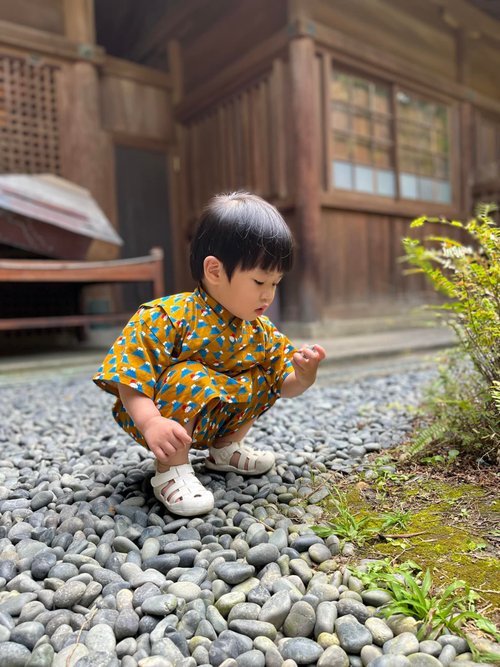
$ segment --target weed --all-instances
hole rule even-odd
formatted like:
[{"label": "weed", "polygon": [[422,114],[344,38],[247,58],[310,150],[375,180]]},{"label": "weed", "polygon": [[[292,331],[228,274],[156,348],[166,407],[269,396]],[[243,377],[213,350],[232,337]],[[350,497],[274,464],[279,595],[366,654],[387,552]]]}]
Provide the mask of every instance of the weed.
[{"label": "weed", "polygon": [[498,641],[500,636],[493,623],[475,610],[475,603],[481,597],[462,580],[457,580],[443,589],[437,588],[433,583],[429,568],[423,574],[418,565],[411,560],[394,567],[388,560],[367,563],[364,569],[353,570],[364,584],[371,588],[381,588],[388,591],[394,599],[382,606],[379,611],[386,617],[398,614],[413,617],[421,622],[417,634],[418,639],[439,637],[445,629],[463,637],[462,625],[466,622],[473,622],[478,629],[489,634]]}]

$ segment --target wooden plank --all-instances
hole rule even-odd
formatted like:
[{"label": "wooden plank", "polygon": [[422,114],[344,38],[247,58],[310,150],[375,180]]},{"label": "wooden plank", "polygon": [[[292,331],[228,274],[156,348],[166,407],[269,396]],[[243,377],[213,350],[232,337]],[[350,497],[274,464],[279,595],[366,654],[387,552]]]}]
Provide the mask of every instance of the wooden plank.
[{"label": "wooden plank", "polygon": [[442,16],[446,19],[470,31],[478,31],[485,37],[500,45],[500,22],[473,6],[473,4],[464,0],[425,0],[438,7],[442,10]]},{"label": "wooden plank", "polygon": [[128,79],[144,85],[167,89],[174,89],[174,80],[172,75],[152,68],[137,64],[127,60],[110,56],[107,53],[101,70],[104,75],[122,79]]},{"label": "wooden plank", "polygon": [[321,206],[327,208],[350,211],[363,211],[384,214],[392,216],[405,216],[411,218],[417,217],[424,212],[429,216],[460,217],[462,213],[458,207],[432,202],[413,200],[405,200],[395,201],[386,197],[379,197],[375,195],[365,196],[356,192],[336,192],[321,193]]},{"label": "wooden plank", "polygon": [[3,20],[35,29],[52,33],[63,34],[64,30],[64,18],[61,4],[61,0],[0,0],[0,15]]},{"label": "wooden plank", "polygon": [[91,45],[83,50],[79,44],[71,41],[65,37],[5,21],[0,20],[0,44],[18,48],[24,52],[28,51],[32,53],[47,55],[66,60],[83,60],[98,64],[103,64],[106,53],[102,47],[95,45]]},{"label": "wooden plank", "polygon": [[89,44],[94,44],[96,40],[95,29],[94,4],[93,0],[63,0],[64,26],[64,31],[67,38],[74,42]]},{"label": "wooden plank", "polygon": [[284,78],[284,65],[281,58],[275,58],[273,61],[271,78],[270,79],[270,122],[272,142],[272,193],[281,198],[287,197],[286,155],[285,142],[286,137],[285,130],[285,101]]},{"label": "wooden plank", "polygon": [[91,314],[26,318],[12,318],[6,319],[0,318],[0,331],[53,328],[73,327],[86,326],[94,324],[121,322],[126,323],[134,313],[127,313],[101,314]]}]

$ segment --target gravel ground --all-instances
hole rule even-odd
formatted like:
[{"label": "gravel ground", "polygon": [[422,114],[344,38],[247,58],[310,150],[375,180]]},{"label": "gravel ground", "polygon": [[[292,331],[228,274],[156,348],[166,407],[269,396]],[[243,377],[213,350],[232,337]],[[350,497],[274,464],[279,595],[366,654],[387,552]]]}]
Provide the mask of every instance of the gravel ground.
[{"label": "gravel ground", "polygon": [[199,452],[192,460],[200,479],[215,493],[215,508],[209,515],[188,519],[168,515],[150,491],[153,457],[123,434],[110,417],[111,398],[82,378],[43,379],[0,387],[0,666],[157,667],[292,667],[296,665],[335,667],[464,667],[473,659],[464,640],[447,634],[436,641],[417,641],[414,619],[401,617],[383,620],[376,615],[377,607],[387,601],[387,593],[364,590],[360,580],[336,563],[336,555],[353,553],[353,545],[342,545],[335,536],[320,540],[310,529],[321,511],[317,505],[328,493],[326,487],[311,489],[311,470],[348,472],[359,465],[366,453],[385,449],[400,441],[411,427],[408,406],[417,403],[419,390],[432,372],[412,367],[404,372],[367,377],[314,388],[298,399],[281,401],[261,419],[247,440],[277,453],[276,469],[261,477],[250,478],[206,472]]}]

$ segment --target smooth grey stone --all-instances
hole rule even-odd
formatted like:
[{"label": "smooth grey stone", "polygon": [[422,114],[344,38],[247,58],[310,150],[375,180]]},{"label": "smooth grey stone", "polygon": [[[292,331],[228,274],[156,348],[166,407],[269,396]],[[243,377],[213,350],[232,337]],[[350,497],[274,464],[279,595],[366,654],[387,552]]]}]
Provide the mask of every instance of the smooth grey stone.
[{"label": "smooth grey stone", "polygon": [[443,648],[441,652],[438,657],[439,662],[445,667],[449,667],[450,663],[454,661],[457,655],[455,647],[451,644],[446,644]]},{"label": "smooth grey stone", "polygon": [[391,594],[384,590],[373,589],[371,590],[364,590],[360,592],[364,604],[369,606],[378,607],[391,601],[393,598]]},{"label": "smooth grey stone", "polygon": [[143,562],[143,566],[148,569],[149,568],[155,569],[162,573],[166,575],[173,568],[178,566],[180,562],[180,557],[176,554],[171,553],[167,554],[159,554],[148,558],[144,558]]},{"label": "smooth grey stone", "polygon": [[[236,604],[230,611],[227,620],[229,624],[233,620],[239,619],[246,620],[258,620],[261,609],[258,604],[245,602]],[[264,618],[259,620],[265,620]]]},{"label": "smooth grey stone", "polygon": [[[383,655],[382,649],[380,647],[373,645],[367,645],[362,648],[360,654],[360,659],[363,667],[367,667],[367,665],[377,658]],[[352,662],[352,657],[350,659]]]},{"label": "smooth grey stone", "polygon": [[253,620],[236,619],[228,623],[229,629],[254,639],[258,636],[264,636],[273,640],[276,638],[277,630],[273,624],[264,622],[263,621]]},{"label": "smooth grey stone", "polygon": [[34,649],[27,663],[26,662],[26,667],[50,667],[53,665],[54,657],[54,651],[53,647],[49,644],[41,644]]},{"label": "smooth grey stone", "polygon": [[310,639],[302,637],[286,639],[280,649],[282,657],[286,660],[293,660],[298,665],[308,665],[316,663],[323,653],[323,650],[317,643]]},{"label": "smooth grey stone", "polygon": [[199,623],[193,636],[198,636],[205,637],[210,640],[214,640],[218,637],[213,627],[209,621],[203,618]]},{"label": "smooth grey stone", "polygon": [[250,638],[229,630],[224,630],[219,636],[210,646],[209,653],[210,665],[213,667],[219,667],[228,658],[236,659],[241,654],[253,649],[253,643]]},{"label": "smooth grey stone", "polygon": [[278,547],[271,543],[264,543],[250,548],[246,555],[246,560],[250,565],[255,566],[256,570],[260,570],[264,566],[272,562],[276,562],[280,555]]},{"label": "smooth grey stone", "polygon": [[119,658],[122,658],[127,655],[131,656],[137,649],[137,644],[136,640],[132,637],[127,637],[122,640],[117,644],[116,649],[116,653]]},{"label": "smooth grey stone", "polygon": [[216,633],[220,635],[223,631],[227,630],[227,622],[218,609],[213,605],[209,605],[207,608],[206,619],[212,626]]},{"label": "smooth grey stone", "polygon": [[312,578],[314,573],[309,566],[304,560],[300,559],[291,559],[289,565],[292,573],[298,575],[306,586]]},{"label": "smooth grey stone", "polygon": [[350,614],[354,616],[359,622],[364,624],[368,618],[373,615],[371,613],[364,604],[353,599],[347,598],[337,601],[337,611],[339,616],[342,616]]},{"label": "smooth grey stone", "polygon": [[419,651],[419,641],[412,632],[404,632],[384,643],[383,648],[384,654],[393,654],[408,655]]},{"label": "smooth grey stone", "polygon": [[55,591],[53,601],[55,607],[58,608],[71,609],[83,596],[87,587],[82,581],[69,581]]},{"label": "smooth grey stone", "polygon": [[314,544],[324,544],[323,539],[316,535],[311,533],[312,534],[307,534],[301,535],[294,540],[291,544],[291,548],[295,549],[300,552],[306,551]]},{"label": "smooth grey stone", "polygon": [[0,604],[0,613],[5,613],[17,617],[21,612],[24,605],[37,599],[37,594],[29,592],[25,593],[21,593],[17,595],[11,595],[3,600]]},{"label": "smooth grey stone", "polygon": [[[10,632],[10,641],[26,646],[31,652],[35,645],[45,632],[45,628],[41,623],[34,621],[27,622],[21,623]],[[0,661],[2,659],[0,653]]]},{"label": "smooth grey stone", "polygon": [[97,651],[88,654],[88,655],[81,658],[75,663],[75,667],[120,667],[120,662],[115,655],[107,651]]},{"label": "smooth grey stone", "polygon": [[238,667],[266,667],[266,659],[263,653],[257,650],[252,650],[242,654],[236,658],[236,660]]},{"label": "smooth grey stone", "polygon": [[66,581],[71,578],[77,576],[79,572],[78,568],[74,565],[70,563],[59,562],[54,565],[50,570],[48,574],[48,578],[57,578]]},{"label": "smooth grey stone", "polygon": [[388,641],[394,637],[394,633],[383,620],[375,617],[370,617],[365,621],[365,626],[371,633],[375,644],[382,646]]},{"label": "smooth grey stone", "polygon": [[96,652],[100,651],[109,653],[113,653],[116,647],[116,640],[112,628],[108,625],[101,623],[90,628],[85,639],[85,646],[92,652]]},{"label": "smooth grey stone", "polygon": [[114,631],[117,641],[119,641],[125,638],[134,637],[137,633],[139,626],[139,622],[140,620],[138,614],[132,609],[122,609],[119,613],[114,625]]},{"label": "smooth grey stone", "polygon": [[419,648],[419,652],[424,653],[437,657],[440,653],[444,645],[437,641],[431,640],[424,640],[420,641]]},{"label": "smooth grey stone", "polygon": [[0,643],[0,665],[7,667],[25,667],[26,664],[31,654],[30,650],[24,646],[10,641]]},{"label": "smooth grey stone", "polygon": [[399,654],[390,654],[386,655],[383,655],[377,658],[370,663],[369,667],[411,667],[411,664],[409,660],[406,656]]},{"label": "smooth grey stone", "polygon": [[335,630],[339,640],[340,646],[348,653],[358,655],[362,647],[373,643],[372,635],[369,630],[352,615],[348,615],[337,618],[335,622]]},{"label": "smooth grey stone", "polygon": [[334,632],[334,624],[337,617],[337,607],[335,603],[330,601],[324,601],[319,603],[316,609],[316,622],[314,628],[314,636],[317,638],[321,633],[325,632],[331,634]]},{"label": "smooth grey stone", "polygon": [[308,589],[308,593],[316,597],[320,601],[335,601],[339,599],[339,593],[338,589],[334,586],[329,584],[316,584],[309,587]]},{"label": "smooth grey stone", "polygon": [[31,572],[34,579],[41,580],[46,578],[50,570],[57,563],[57,557],[54,552],[47,550],[36,555],[33,560],[31,566]]},{"label": "smooth grey stone", "polygon": [[55,494],[51,491],[41,491],[37,493],[33,497],[31,501],[31,507],[33,511],[36,511],[47,505],[55,500]]},{"label": "smooth grey stone", "polygon": [[258,604],[259,606],[263,606],[271,597],[271,594],[268,589],[260,585],[250,590],[247,595],[247,601]]},{"label": "smooth grey stone", "polygon": [[324,544],[318,543],[310,546],[308,550],[308,553],[312,561],[319,564],[331,559],[331,553],[329,548]]},{"label": "smooth grey stone", "polygon": [[7,582],[14,578],[17,574],[17,570],[16,563],[11,560],[7,559],[5,560],[0,560],[0,577],[4,578]]},{"label": "smooth grey stone", "polygon": [[283,632],[286,637],[306,637],[312,634],[316,621],[316,615],[313,607],[308,603],[301,600],[293,604],[283,624]]},{"label": "smooth grey stone", "polygon": [[280,591],[268,599],[263,605],[258,617],[259,620],[271,623],[279,630],[282,626],[290,611],[292,606],[290,595],[287,591]]},{"label": "smooth grey stone", "polygon": [[410,663],[413,667],[441,667],[442,663],[435,657],[423,652],[417,652],[407,656]]},{"label": "smooth grey stone", "polygon": [[217,565],[215,568],[216,575],[225,582],[231,585],[235,585],[240,583],[251,577],[255,574],[255,567],[244,563],[230,562],[225,562]]},{"label": "smooth grey stone", "polygon": [[439,637],[437,641],[441,646],[451,645],[455,648],[457,655],[465,653],[469,651],[469,647],[466,639],[459,637],[455,635],[444,635]]},{"label": "smooth grey stone", "polygon": [[320,657],[317,663],[317,667],[349,667],[349,657],[341,647],[333,645],[328,647]]},{"label": "smooth grey stone", "polygon": [[155,595],[144,600],[141,605],[142,611],[147,614],[161,616],[165,616],[175,610],[177,604],[177,600],[174,595],[168,594],[162,595]]},{"label": "smooth grey stone", "polygon": [[170,585],[167,590],[168,594],[184,599],[188,602],[199,598],[201,591],[200,587],[196,584],[189,582],[177,582]]},{"label": "smooth grey stone", "polygon": [[2,625],[0,625],[0,643],[9,641],[10,635],[10,630],[6,627]]},{"label": "smooth grey stone", "polygon": [[142,605],[145,600],[151,597],[160,595],[161,593],[160,588],[151,582],[147,582],[141,586],[136,589],[133,594],[132,603],[133,607],[136,608]]}]

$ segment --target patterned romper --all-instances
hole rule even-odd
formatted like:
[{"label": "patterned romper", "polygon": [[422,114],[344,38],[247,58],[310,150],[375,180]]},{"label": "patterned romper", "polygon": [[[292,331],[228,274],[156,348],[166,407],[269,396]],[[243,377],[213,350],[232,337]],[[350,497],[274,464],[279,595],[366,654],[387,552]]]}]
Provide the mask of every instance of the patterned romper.
[{"label": "patterned romper", "polygon": [[145,440],[126,411],[118,396],[117,383],[128,385],[152,399],[162,416],[184,424],[194,419],[193,446],[199,449],[211,444],[216,438],[235,431],[267,410],[278,399],[284,378],[293,371],[291,360],[295,350],[289,340],[277,330],[266,316],[250,322],[235,317],[199,287],[195,291],[161,298],[142,305],[125,327],[120,337],[116,340],[93,379],[98,386],[118,397],[113,409],[113,415],[118,424],[138,442],[146,447]]}]

